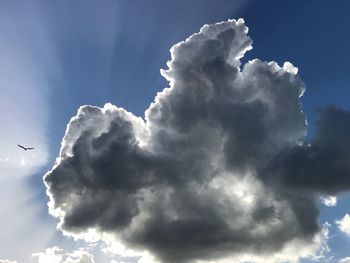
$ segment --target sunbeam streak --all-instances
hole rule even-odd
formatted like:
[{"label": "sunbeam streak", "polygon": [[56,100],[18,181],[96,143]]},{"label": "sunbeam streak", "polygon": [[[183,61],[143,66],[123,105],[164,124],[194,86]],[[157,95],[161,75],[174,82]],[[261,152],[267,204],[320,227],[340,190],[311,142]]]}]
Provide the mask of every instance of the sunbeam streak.
[{"label": "sunbeam streak", "polygon": [[[49,119],[49,106],[47,102],[49,92],[49,77],[41,68],[43,64],[47,65],[46,70],[55,66],[54,56],[40,16],[33,18],[30,14],[36,10],[33,5],[18,11],[19,3],[14,1],[5,8],[0,8],[0,33],[1,37],[0,46],[0,67],[1,71],[0,84],[1,89],[0,104],[0,121],[1,125],[0,134],[0,198],[2,205],[0,212],[1,222],[0,226],[1,238],[7,242],[1,242],[0,251],[1,257],[18,260],[20,262],[27,262],[33,252],[46,247],[53,237],[55,230],[51,222],[42,217],[43,209],[39,190],[41,185],[28,184],[31,177],[39,172],[48,163],[49,157],[47,133],[46,129]],[[25,152],[16,145],[33,145],[35,149]]]}]

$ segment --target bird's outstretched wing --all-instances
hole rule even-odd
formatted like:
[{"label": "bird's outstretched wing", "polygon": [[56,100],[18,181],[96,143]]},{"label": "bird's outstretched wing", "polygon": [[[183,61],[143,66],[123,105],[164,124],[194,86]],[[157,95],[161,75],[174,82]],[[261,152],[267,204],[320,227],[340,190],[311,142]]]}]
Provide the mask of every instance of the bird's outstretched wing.
[{"label": "bird's outstretched wing", "polygon": [[18,146],[19,147],[25,150],[26,148],[24,146],[17,144]]},{"label": "bird's outstretched wing", "polygon": [[31,147],[28,147],[28,148],[25,149],[27,150],[31,150],[36,148]]}]

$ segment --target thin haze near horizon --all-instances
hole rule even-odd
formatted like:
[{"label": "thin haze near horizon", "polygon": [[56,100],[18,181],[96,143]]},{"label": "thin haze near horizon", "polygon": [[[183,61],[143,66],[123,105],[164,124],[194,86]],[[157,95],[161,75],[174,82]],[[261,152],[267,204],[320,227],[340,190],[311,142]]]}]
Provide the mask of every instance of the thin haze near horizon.
[{"label": "thin haze near horizon", "polygon": [[[303,3],[272,1],[265,3],[254,1],[151,1],[146,3],[141,1],[79,1],[75,2],[17,1],[0,3],[0,99],[1,117],[0,182],[1,214],[0,262],[66,263],[203,262],[350,262],[350,224],[348,191],[350,187],[349,145],[350,121],[349,92],[346,88],[350,79],[347,64],[349,57],[348,3],[344,1],[333,3],[314,1]],[[20,149],[17,144],[35,147],[30,152]]]}]

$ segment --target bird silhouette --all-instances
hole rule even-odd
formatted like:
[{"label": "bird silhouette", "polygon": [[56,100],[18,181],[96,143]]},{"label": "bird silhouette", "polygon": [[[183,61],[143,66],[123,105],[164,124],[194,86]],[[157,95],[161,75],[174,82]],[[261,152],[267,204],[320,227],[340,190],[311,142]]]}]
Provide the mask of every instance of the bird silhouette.
[{"label": "bird silhouette", "polygon": [[19,144],[17,144],[18,146],[19,147],[25,150],[26,151],[27,150],[31,150],[35,148],[31,147],[25,147]]}]

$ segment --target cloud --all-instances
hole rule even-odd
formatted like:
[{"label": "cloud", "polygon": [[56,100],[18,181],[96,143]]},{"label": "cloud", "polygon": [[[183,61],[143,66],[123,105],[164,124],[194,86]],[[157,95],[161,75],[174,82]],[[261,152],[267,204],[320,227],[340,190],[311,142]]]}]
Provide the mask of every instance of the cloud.
[{"label": "cloud", "polygon": [[57,247],[53,247],[51,248],[47,248],[45,251],[38,253],[33,254],[33,257],[36,258],[38,263],[94,263],[94,259],[92,255],[85,251],[81,250],[74,251],[71,253],[67,253],[65,252],[61,249]]},{"label": "cloud", "polygon": [[321,199],[321,200],[324,205],[329,207],[336,206],[337,204],[337,197],[335,196],[328,196]]},{"label": "cloud", "polygon": [[346,257],[341,259],[340,258],[339,263],[350,263],[350,257]]},{"label": "cloud", "polygon": [[9,158],[7,157],[5,158],[0,158],[0,162],[5,162],[5,163],[9,161]]},{"label": "cloud", "polygon": [[18,263],[16,261],[4,260],[0,259],[0,263]]},{"label": "cloud", "polygon": [[69,122],[56,163],[44,178],[50,200],[49,205],[50,213],[60,219],[59,227],[65,234],[80,238],[112,240],[142,255],[145,262],[224,262],[233,258],[238,262],[250,261],[258,262],[262,257],[270,262],[296,261],[301,257],[314,257],[325,248],[328,232],[317,223],[319,213],[316,202],[320,194],[334,194],[347,189],[344,175],[348,170],[346,147],[349,140],[337,125],[340,119],[345,129],[350,128],[347,112],[331,107],[322,112],[317,132],[311,146],[304,141],[307,130],[305,117],[302,111],[300,99],[306,87],[297,74],[298,69],[288,62],[281,67],[275,62],[265,62],[255,59],[242,66],[240,60],[253,45],[244,22],[240,19],[205,26],[196,34],[172,47],[168,69],[160,72],[170,83],[170,87],[158,93],[154,101],[146,111],[144,119],[108,103],[102,108],[87,105],[80,107],[76,116]]},{"label": "cloud", "polygon": [[349,214],[345,214],[345,216],[341,219],[336,221],[336,223],[341,231],[350,236],[350,218]]},{"label": "cloud", "polygon": [[315,135],[310,144],[305,143],[297,147],[287,148],[273,160],[265,170],[265,179],[270,182],[279,181],[279,187],[285,186],[294,191],[298,191],[302,194],[320,194],[335,195],[350,189],[350,155],[348,150],[350,146],[350,140],[348,135],[350,132],[350,112],[333,106],[328,106],[321,111]]}]

